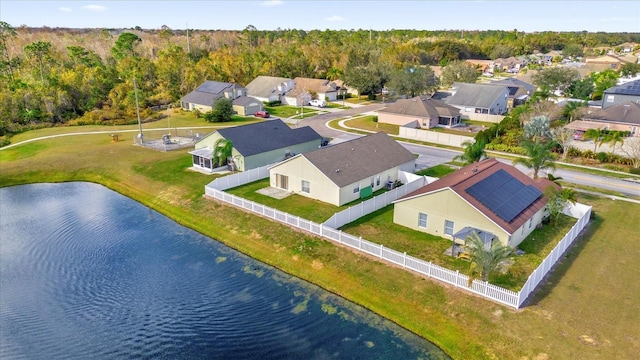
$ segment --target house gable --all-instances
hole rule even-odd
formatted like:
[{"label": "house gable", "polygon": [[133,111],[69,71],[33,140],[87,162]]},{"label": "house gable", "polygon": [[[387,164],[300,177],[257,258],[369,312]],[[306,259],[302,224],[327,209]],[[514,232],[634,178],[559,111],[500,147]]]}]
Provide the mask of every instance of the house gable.
[{"label": "house gable", "polygon": [[[340,197],[339,188],[321,171],[310,162],[302,153],[273,166],[269,169],[270,177],[270,185],[273,187],[283,188],[281,176],[286,177],[286,190],[290,192],[315,199],[338,206],[340,205]],[[309,186],[303,190],[303,181]]]}]

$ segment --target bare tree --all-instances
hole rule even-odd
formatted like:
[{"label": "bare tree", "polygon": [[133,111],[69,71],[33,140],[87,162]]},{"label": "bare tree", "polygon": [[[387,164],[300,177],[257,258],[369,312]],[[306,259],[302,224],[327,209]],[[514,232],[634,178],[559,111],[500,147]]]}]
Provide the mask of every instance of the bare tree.
[{"label": "bare tree", "polygon": [[624,142],[622,149],[623,153],[631,160],[634,168],[640,168],[640,138],[636,137],[631,138],[627,138]]},{"label": "bare tree", "polygon": [[565,160],[571,143],[575,134],[575,130],[563,127],[558,127],[553,129],[552,129],[551,133],[554,140],[561,146],[563,150],[562,159]]}]

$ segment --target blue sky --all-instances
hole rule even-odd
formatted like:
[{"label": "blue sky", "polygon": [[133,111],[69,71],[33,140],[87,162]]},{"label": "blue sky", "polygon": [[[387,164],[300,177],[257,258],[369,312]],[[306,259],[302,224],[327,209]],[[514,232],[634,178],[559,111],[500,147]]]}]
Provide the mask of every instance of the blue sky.
[{"label": "blue sky", "polygon": [[455,0],[445,1],[409,1],[327,0],[323,1],[285,0],[250,1],[175,1],[169,0],[121,1],[64,1],[0,0],[0,20],[8,23],[14,27],[25,25],[32,27],[111,28],[131,28],[137,26],[147,29],[159,29],[163,24],[173,28],[210,29],[240,30],[251,24],[260,30],[289,29],[318,30],[333,29],[365,29],[384,30],[395,29],[450,30],[454,29],[477,30],[564,31],[640,32],[640,1],[577,1],[523,1],[519,0],[487,1],[480,0],[472,1]]}]

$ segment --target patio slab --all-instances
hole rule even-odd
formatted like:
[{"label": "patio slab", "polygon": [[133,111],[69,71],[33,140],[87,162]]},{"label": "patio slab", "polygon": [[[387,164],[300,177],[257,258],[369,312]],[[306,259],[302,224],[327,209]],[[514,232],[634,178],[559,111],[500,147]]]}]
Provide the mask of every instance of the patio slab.
[{"label": "patio slab", "polygon": [[277,199],[282,199],[287,197],[291,195],[291,193],[287,191],[273,187],[268,187],[257,190],[257,192],[263,195],[271,197]]}]

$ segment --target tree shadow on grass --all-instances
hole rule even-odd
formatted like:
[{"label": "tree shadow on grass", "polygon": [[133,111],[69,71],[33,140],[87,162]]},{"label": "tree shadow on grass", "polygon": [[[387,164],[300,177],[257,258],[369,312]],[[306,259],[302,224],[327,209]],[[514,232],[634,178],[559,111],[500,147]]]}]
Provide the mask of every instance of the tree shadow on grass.
[{"label": "tree shadow on grass", "polygon": [[551,294],[554,288],[571,267],[575,260],[583,250],[587,242],[591,240],[593,235],[605,220],[592,210],[591,220],[588,225],[578,236],[574,242],[561,256],[556,263],[524,302],[522,308],[526,307],[536,305],[542,300]]}]

